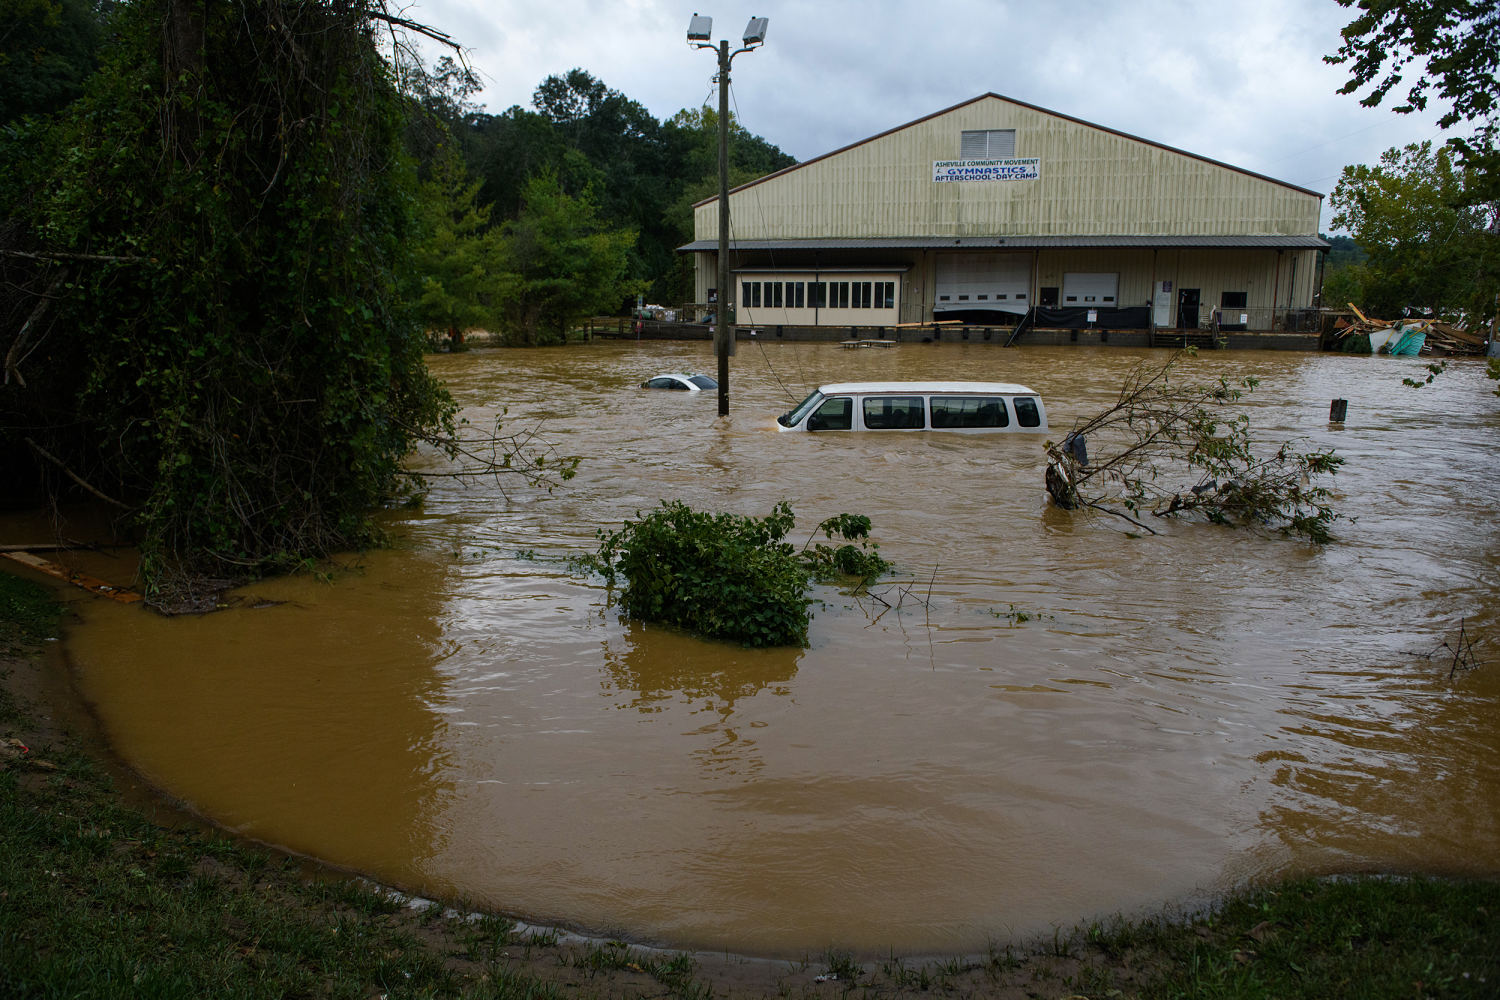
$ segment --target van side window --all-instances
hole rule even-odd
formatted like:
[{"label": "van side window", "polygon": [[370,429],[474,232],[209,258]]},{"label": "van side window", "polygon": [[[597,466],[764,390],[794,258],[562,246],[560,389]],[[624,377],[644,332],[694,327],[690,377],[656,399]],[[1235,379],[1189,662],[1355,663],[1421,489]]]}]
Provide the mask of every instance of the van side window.
[{"label": "van side window", "polygon": [[865,427],[869,429],[923,429],[926,423],[922,396],[865,396],[862,408]]},{"label": "van side window", "polygon": [[1041,421],[1040,414],[1036,399],[1034,397],[1016,396],[1013,401],[1016,411],[1018,425],[1024,427],[1038,427]]},{"label": "van side window", "polygon": [[822,430],[850,430],[852,426],[852,399],[848,397],[830,397],[808,418],[807,429],[811,431]]},{"label": "van side window", "polygon": [[1006,427],[1009,423],[1009,417],[1002,399],[995,397],[932,396],[931,400],[932,428],[937,429],[992,427]]}]

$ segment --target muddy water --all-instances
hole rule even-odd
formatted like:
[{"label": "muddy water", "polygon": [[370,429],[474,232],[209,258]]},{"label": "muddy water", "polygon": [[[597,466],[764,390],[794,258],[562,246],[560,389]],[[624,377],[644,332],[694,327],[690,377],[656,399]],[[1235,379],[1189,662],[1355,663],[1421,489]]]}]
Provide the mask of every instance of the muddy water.
[{"label": "muddy water", "polygon": [[[1098,914],[1194,902],[1223,887],[1289,871],[1388,869],[1493,873],[1500,869],[1500,664],[1495,656],[1500,410],[1478,363],[1462,362],[1420,392],[1401,385],[1416,361],[1261,353],[1211,354],[1190,364],[1205,375],[1249,371],[1264,379],[1249,408],[1264,439],[1302,435],[1349,458],[1335,483],[1354,522],[1326,549],[1262,532],[1169,523],[1160,537],[1126,537],[1120,523],[1065,514],[1044,503],[1039,439],[937,435],[779,435],[771,420],[815,383],[837,378],[938,377],[1020,380],[1045,394],[1054,430],[1109,403],[1125,371],[1149,352],[921,345],[849,353],[833,345],[745,344],[734,362],[732,417],[717,420],[715,398],[632,388],[657,370],[714,368],[706,345],[598,344],[564,350],[472,353],[433,361],[477,427],[498,415],[585,459],[577,479],[547,494],[510,482],[461,488],[439,480],[425,508],[388,517],[397,544],[330,582],[302,578],[254,586],[255,597],[288,602],[175,621],[89,599],[69,644],[81,685],[122,756],[145,776],[231,829],[429,893],[644,941],[793,957],[834,944],[872,951],[958,952]],[[899,573],[881,605],[822,589],[807,650],[748,651],[620,619],[599,585],[562,561],[594,547],[594,533],[665,499],[755,515],[788,498],[805,528],[838,511],[865,512]],[[1452,680],[1442,642],[1456,639],[1461,618],[1490,665]],[[1332,398],[1350,400],[1346,426],[1326,422]]]}]

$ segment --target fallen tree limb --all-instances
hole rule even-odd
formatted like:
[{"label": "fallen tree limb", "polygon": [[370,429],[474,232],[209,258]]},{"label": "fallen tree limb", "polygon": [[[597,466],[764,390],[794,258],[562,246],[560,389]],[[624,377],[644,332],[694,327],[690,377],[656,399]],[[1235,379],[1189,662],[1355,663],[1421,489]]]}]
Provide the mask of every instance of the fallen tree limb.
[{"label": "fallen tree limb", "polygon": [[39,456],[54,464],[66,475],[78,485],[97,498],[122,510],[132,510],[130,506],[104,493],[89,483],[71,469],[60,459],[53,455],[28,436],[23,439]]}]

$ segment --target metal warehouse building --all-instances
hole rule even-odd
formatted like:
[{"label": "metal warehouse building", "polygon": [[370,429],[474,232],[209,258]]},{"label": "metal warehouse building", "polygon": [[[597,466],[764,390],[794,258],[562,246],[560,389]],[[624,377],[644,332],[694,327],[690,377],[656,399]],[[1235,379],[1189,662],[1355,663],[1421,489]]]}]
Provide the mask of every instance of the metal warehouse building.
[{"label": "metal warehouse building", "polygon": [[[825,328],[882,336],[905,325],[945,321],[1033,331],[1027,338],[1048,339],[1044,331],[1066,331],[1073,340],[1108,340],[1110,330],[1132,331],[1137,344],[1223,331],[1282,333],[1308,329],[1327,245],[1317,234],[1323,195],[1210,159],[990,93],[743,185],[730,193],[730,301],[736,326],[778,331]],[[681,249],[694,253],[697,303],[717,307],[718,202],[713,197],[695,205],[695,241]]]}]

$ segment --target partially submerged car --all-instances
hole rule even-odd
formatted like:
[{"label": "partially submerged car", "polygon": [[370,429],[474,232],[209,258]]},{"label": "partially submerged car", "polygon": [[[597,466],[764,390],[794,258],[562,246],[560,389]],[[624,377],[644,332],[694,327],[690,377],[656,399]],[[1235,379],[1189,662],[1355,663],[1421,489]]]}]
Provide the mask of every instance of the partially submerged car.
[{"label": "partially submerged car", "polygon": [[1010,382],[875,382],[837,383],[820,386],[789,412],[778,417],[778,431],[860,430],[951,431],[966,433],[1026,433],[1047,431],[1045,408],[1039,395],[1028,387]]},{"label": "partially submerged car", "polygon": [[661,373],[641,383],[641,388],[698,392],[706,390],[715,390],[719,387],[716,380],[708,376],[689,373]]}]

